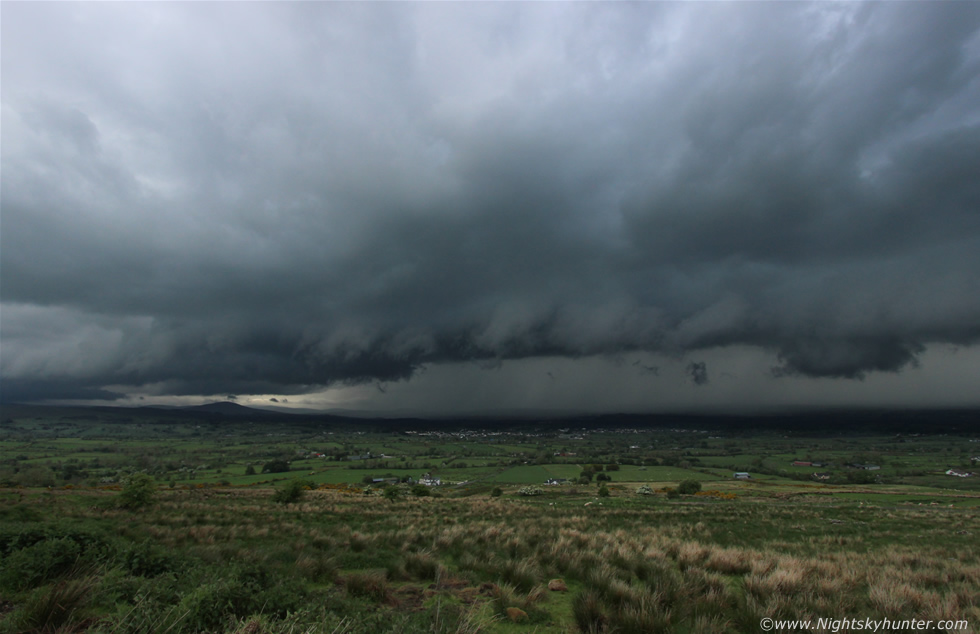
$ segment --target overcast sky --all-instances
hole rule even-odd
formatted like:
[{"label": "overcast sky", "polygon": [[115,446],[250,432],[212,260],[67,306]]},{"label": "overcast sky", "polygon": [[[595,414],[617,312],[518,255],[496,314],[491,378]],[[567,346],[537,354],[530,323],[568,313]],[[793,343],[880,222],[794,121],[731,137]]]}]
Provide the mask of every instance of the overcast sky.
[{"label": "overcast sky", "polygon": [[197,402],[235,395],[240,402],[440,413],[537,408],[598,411],[750,408],[792,405],[980,405],[980,2],[825,3],[2,3],[2,176],[0,369],[3,402],[48,399],[120,403]]}]

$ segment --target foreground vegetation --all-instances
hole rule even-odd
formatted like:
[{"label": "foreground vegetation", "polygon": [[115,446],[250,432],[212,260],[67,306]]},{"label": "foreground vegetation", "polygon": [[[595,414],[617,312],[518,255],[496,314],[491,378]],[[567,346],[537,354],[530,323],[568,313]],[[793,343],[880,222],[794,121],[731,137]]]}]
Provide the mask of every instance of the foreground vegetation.
[{"label": "foreground vegetation", "polygon": [[755,501],[704,495],[676,499],[617,492],[603,499],[564,495],[445,498],[371,495],[336,488],[307,491],[297,504],[277,504],[268,490],[215,489],[161,492],[158,500],[137,511],[120,507],[110,492],[4,493],[1,547],[4,556],[0,582],[7,597],[4,631],[197,632],[414,632],[536,631],[541,632],[757,632],[760,618],[881,617],[980,621],[980,555],[976,533],[980,511],[932,507],[888,508],[859,503],[829,505],[818,500]]},{"label": "foreground vegetation", "polygon": [[[833,436],[761,433],[740,435],[685,429],[473,432],[367,433],[349,429],[298,429],[177,423],[140,428],[32,417],[13,419],[0,439],[5,458],[0,511],[0,632],[623,632],[732,633],[760,631],[760,619],[918,619],[956,622],[943,631],[972,632],[980,625],[980,497],[969,478],[939,478],[950,461],[969,462],[972,436]],[[834,465],[835,480],[816,481],[791,465],[808,457]],[[871,477],[846,468],[847,462],[872,462],[882,467]],[[750,481],[733,480],[732,469],[754,471]],[[27,487],[44,468],[54,480]],[[422,468],[442,486],[419,485]],[[548,477],[568,480],[557,487],[543,484]],[[858,631],[822,626],[806,631]],[[200,470],[179,471],[197,460]],[[934,478],[941,487],[914,478]]]}]

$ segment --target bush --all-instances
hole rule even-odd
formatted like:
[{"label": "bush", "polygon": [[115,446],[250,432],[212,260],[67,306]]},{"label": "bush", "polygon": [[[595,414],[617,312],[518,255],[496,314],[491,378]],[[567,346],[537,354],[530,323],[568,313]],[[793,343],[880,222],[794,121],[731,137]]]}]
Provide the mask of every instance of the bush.
[{"label": "bush", "polygon": [[666,488],[666,494],[668,499],[674,499],[679,498],[681,494],[680,494],[678,490],[674,488]]},{"label": "bush", "polygon": [[499,497],[501,496],[503,492],[501,488],[499,487],[494,487],[490,494],[492,498],[493,497]]},{"label": "bush", "polygon": [[150,476],[144,473],[137,473],[128,477],[125,482],[122,491],[118,497],[118,505],[122,508],[133,510],[145,507],[151,503],[156,493],[156,484],[154,479]]},{"label": "bush", "polygon": [[83,548],[76,542],[67,538],[56,538],[38,542],[28,547],[16,551],[4,559],[3,571],[0,575],[0,587],[16,590],[23,590],[38,587],[47,582],[69,575],[76,567],[83,556]]},{"label": "bush", "polygon": [[313,483],[305,480],[295,479],[276,491],[273,496],[273,500],[280,504],[286,504],[295,503],[301,500],[307,490],[313,488]]},{"label": "bush", "polygon": [[244,474],[244,475],[248,476],[255,475],[256,471],[253,465],[249,464],[246,468]]},{"label": "bush", "polygon": [[612,479],[608,474],[604,473],[598,473],[595,477],[596,481],[598,482],[611,481]]},{"label": "bush", "polygon": [[598,489],[598,496],[601,497],[608,497],[610,496],[610,492],[608,488],[604,485]]},{"label": "bush", "polygon": [[274,575],[262,566],[234,570],[230,575],[223,570],[208,582],[201,585],[183,597],[178,610],[187,615],[181,623],[185,631],[224,631],[230,619],[244,617],[256,614],[267,614],[282,617],[297,610],[305,603],[306,593],[302,586],[302,581],[292,576]]},{"label": "bush", "polygon": [[677,488],[678,493],[685,495],[692,495],[700,491],[702,487],[701,483],[697,480],[689,479],[690,480],[685,480],[680,483]]},{"label": "bush", "polygon": [[430,489],[428,486],[421,484],[415,484],[411,489],[411,493],[417,497],[424,497],[432,495]]},{"label": "bush", "polygon": [[389,486],[383,489],[383,497],[390,501],[395,501],[399,496],[401,492],[399,488],[393,486]]},{"label": "bush", "polygon": [[177,560],[171,552],[160,546],[150,541],[146,541],[123,548],[119,557],[125,570],[134,576],[143,577],[154,577],[174,570],[178,567]]}]

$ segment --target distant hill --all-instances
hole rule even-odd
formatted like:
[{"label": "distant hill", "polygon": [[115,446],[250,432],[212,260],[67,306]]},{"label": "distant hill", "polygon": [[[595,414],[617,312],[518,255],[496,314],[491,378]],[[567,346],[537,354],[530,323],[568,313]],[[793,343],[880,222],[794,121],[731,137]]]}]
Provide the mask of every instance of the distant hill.
[{"label": "distant hill", "polygon": [[531,429],[560,429],[673,428],[711,430],[738,433],[754,430],[769,430],[787,433],[830,435],[857,433],[933,433],[980,434],[980,410],[974,408],[901,410],[897,409],[836,409],[749,415],[713,414],[561,414],[552,412],[496,414],[430,417],[383,417],[366,413],[292,411],[286,408],[255,408],[226,401],[186,407],[155,407],[67,406],[0,404],[0,423],[5,424],[19,418],[46,418],[126,423],[153,423],[182,421],[229,425],[257,422],[319,427],[330,426],[379,431],[402,431],[409,430],[450,431],[464,428]]},{"label": "distant hill", "polygon": [[203,405],[182,407],[177,409],[188,412],[196,412],[214,414],[219,414],[224,416],[245,417],[266,416],[269,412],[240,405],[230,401],[224,401],[222,402],[216,402]]}]

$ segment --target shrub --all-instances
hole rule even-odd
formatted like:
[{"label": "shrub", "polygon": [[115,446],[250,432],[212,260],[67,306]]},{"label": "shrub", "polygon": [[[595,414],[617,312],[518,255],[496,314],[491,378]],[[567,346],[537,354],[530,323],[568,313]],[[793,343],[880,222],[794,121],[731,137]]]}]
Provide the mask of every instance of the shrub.
[{"label": "shrub", "polygon": [[0,576],[0,586],[16,590],[23,590],[36,587],[69,574],[83,557],[83,548],[76,542],[67,538],[55,538],[38,542],[28,547],[15,551],[4,560],[3,570]]},{"label": "shrub", "polygon": [[598,473],[595,477],[596,481],[599,482],[611,481],[612,479],[608,474],[604,473]]},{"label": "shrub", "polygon": [[298,502],[305,494],[306,490],[312,488],[313,483],[305,480],[295,479],[289,482],[284,486],[276,491],[273,496],[273,500],[280,504],[288,504]]},{"label": "shrub", "polygon": [[700,491],[702,487],[700,482],[692,479],[681,481],[677,488],[678,493],[685,495],[692,495]]},{"label": "shrub", "polygon": [[175,570],[178,562],[171,552],[150,541],[145,541],[122,549],[120,558],[124,568],[133,576],[151,577]]},{"label": "shrub", "polygon": [[428,486],[421,484],[415,484],[411,489],[411,493],[417,497],[424,497],[432,495],[430,489]]},{"label": "shrub", "polygon": [[156,492],[156,484],[154,479],[150,476],[144,473],[137,473],[128,477],[124,483],[123,489],[118,498],[118,503],[121,508],[133,510],[145,507],[152,502]]},{"label": "shrub", "polygon": [[240,618],[255,614],[267,614],[283,617],[288,613],[296,611],[305,601],[306,593],[301,580],[292,576],[274,575],[264,566],[234,568],[230,575],[228,570],[217,570],[211,579],[183,597],[179,610],[187,615],[181,623],[185,631],[223,631],[230,618]]},{"label": "shrub", "polygon": [[244,474],[244,475],[248,476],[255,475],[256,471],[253,465],[249,464],[246,468]]},{"label": "shrub", "polygon": [[605,486],[603,486],[598,489],[598,496],[603,498],[608,497],[610,496],[610,492],[608,488]]},{"label": "shrub", "polygon": [[400,489],[393,486],[389,486],[383,489],[383,497],[390,501],[394,501],[398,498],[400,494]]},{"label": "shrub", "polygon": [[679,498],[681,494],[677,489],[673,488],[666,488],[666,494],[669,499],[674,499]]},{"label": "shrub", "polygon": [[499,487],[494,487],[490,494],[492,498],[493,497],[499,497],[501,496],[503,492],[501,488]]}]

